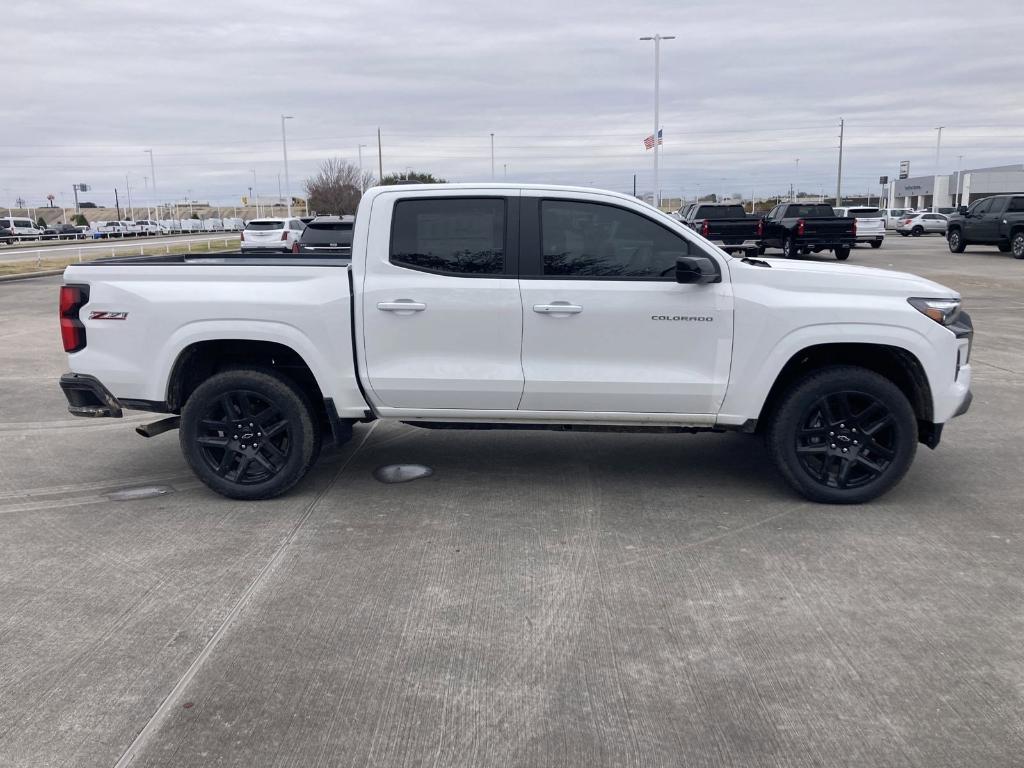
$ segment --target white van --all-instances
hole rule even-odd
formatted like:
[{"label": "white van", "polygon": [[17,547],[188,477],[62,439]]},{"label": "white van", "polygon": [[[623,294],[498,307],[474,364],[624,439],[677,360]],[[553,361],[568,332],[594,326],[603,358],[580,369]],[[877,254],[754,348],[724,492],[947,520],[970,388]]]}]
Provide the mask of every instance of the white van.
[{"label": "white van", "polygon": [[0,229],[9,229],[16,240],[28,240],[39,239],[43,231],[35,225],[30,218],[8,216],[10,217],[0,217]]}]

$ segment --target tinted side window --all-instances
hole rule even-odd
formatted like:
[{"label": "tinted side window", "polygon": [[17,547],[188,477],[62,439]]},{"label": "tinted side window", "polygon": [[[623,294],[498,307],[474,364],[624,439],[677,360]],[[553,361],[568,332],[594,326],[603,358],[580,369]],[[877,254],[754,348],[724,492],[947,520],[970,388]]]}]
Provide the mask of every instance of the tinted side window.
[{"label": "tinted side window", "polygon": [[659,279],[673,274],[678,257],[688,255],[689,246],[687,241],[651,220],[636,213],[610,205],[558,200],[543,200],[541,204],[541,223],[543,258],[543,275],[550,276]]},{"label": "tinted side window", "polygon": [[505,201],[501,198],[401,200],[394,208],[390,260],[392,264],[428,271],[453,274],[496,275],[504,273]]},{"label": "tinted side window", "polygon": [[1011,200],[1006,212],[1024,212],[1024,197],[1015,197]]},{"label": "tinted side window", "polygon": [[978,215],[987,213],[991,206],[993,199],[989,198],[979,202],[976,206],[972,206],[970,213]]}]

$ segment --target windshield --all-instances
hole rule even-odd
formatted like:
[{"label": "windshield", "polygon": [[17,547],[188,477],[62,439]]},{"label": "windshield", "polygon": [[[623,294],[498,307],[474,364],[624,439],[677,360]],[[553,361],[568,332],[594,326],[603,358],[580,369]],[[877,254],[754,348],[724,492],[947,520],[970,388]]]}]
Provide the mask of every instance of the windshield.
[{"label": "windshield", "polygon": [[341,246],[351,246],[353,235],[353,224],[349,222],[314,222],[307,225],[301,240],[303,244],[335,244]]},{"label": "windshield", "polygon": [[246,226],[246,231],[266,231],[281,230],[285,229],[285,225],[283,221],[251,221]]},{"label": "windshield", "polygon": [[882,215],[878,208],[862,208],[858,209],[850,209],[846,212],[848,216],[852,216],[859,219],[864,218],[878,218]]},{"label": "windshield", "polygon": [[746,213],[741,205],[717,205],[715,206],[701,206],[698,210],[695,218],[714,220],[729,219],[746,218]]},{"label": "windshield", "polygon": [[786,212],[787,217],[812,218],[827,218],[834,217],[835,215],[831,206],[824,204],[811,204],[807,205],[790,205]]}]

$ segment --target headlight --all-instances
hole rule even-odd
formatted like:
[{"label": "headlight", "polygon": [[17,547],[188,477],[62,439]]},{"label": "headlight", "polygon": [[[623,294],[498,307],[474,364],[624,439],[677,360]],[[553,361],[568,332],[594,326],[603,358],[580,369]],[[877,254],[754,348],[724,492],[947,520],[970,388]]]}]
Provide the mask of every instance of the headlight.
[{"label": "headlight", "polygon": [[953,324],[961,312],[961,300],[946,298],[909,298],[908,302],[916,309],[933,320],[945,326]]}]

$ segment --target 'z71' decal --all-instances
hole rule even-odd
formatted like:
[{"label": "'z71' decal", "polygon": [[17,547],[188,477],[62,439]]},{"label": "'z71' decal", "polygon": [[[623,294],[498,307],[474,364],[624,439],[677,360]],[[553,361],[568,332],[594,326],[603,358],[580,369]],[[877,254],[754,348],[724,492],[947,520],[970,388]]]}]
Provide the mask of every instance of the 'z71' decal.
[{"label": "'z71' decal", "polygon": [[91,311],[89,317],[90,320],[126,320],[128,313],[126,312],[115,312]]}]

